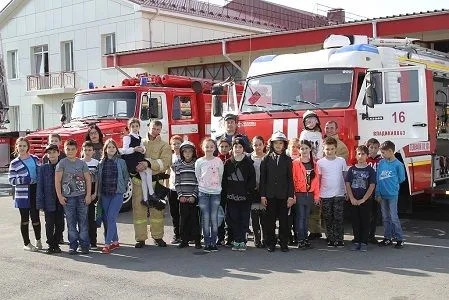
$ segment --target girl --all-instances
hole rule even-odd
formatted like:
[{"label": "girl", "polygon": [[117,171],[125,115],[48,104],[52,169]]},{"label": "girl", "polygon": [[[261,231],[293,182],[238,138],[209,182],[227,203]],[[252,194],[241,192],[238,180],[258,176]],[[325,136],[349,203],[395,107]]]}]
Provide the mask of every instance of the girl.
[{"label": "girl", "polygon": [[296,223],[297,235],[299,239],[298,248],[310,247],[311,245],[307,237],[308,227],[308,220],[314,201],[317,206],[319,203],[319,179],[317,166],[312,159],[312,147],[309,141],[305,140],[300,142],[300,158],[293,161],[293,178],[296,200]]},{"label": "girl", "polygon": [[[255,247],[260,248],[264,248],[267,240],[266,223],[266,211],[265,207],[260,202],[260,194],[259,190],[260,178],[260,167],[262,160],[265,155],[265,142],[262,136],[255,136],[252,141],[254,152],[250,155],[255,169],[256,179],[256,184],[253,197],[253,202],[251,206],[251,214],[252,226],[254,233]],[[261,240],[261,236],[263,237]]]},{"label": "girl", "polygon": [[[178,135],[175,135],[170,138],[170,144],[172,151],[172,162],[170,170],[169,187],[170,190],[168,200],[169,200],[170,212],[172,219],[174,234],[171,244],[178,244],[181,242],[180,231],[180,209],[178,197],[175,186],[175,170],[174,168],[176,163],[180,158],[180,147],[183,141],[182,137]],[[193,175],[194,173],[194,161],[193,163]],[[196,153],[195,155],[195,161],[196,159]]]},{"label": "girl", "polygon": [[102,156],[103,144],[103,135],[101,130],[97,125],[93,124],[94,125],[90,125],[86,134],[85,141],[91,141],[94,145],[94,153],[93,158],[97,160],[100,160]]},{"label": "girl", "polygon": [[195,170],[199,191],[199,205],[201,212],[202,226],[204,238],[204,252],[214,252],[218,251],[216,243],[217,242],[218,222],[218,213],[221,197],[220,197],[222,186],[223,162],[218,157],[214,157],[213,154],[216,149],[216,145],[214,140],[210,138],[205,138],[202,143],[202,149],[205,154],[205,156],[198,159],[195,163]]},{"label": "girl", "polygon": [[323,144],[322,131],[320,125],[320,121],[318,117],[315,112],[308,110],[303,115],[303,120],[304,128],[300,135],[300,140],[308,140],[312,147],[312,156],[314,160],[319,159],[323,157]]},{"label": "girl", "polygon": [[103,253],[108,254],[113,250],[119,247],[117,228],[116,220],[123,202],[123,195],[127,188],[127,184],[129,179],[129,175],[125,161],[121,158],[116,144],[112,139],[108,139],[105,144],[103,150],[103,155],[98,168],[98,175],[96,189],[95,193],[98,199],[99,207],[102,207],[108,228],[106,234],[105,241],[105,245],[102,251]]},{"label": "girl", "polygon": [[[290,246],[297,245],[298,241],[297,232],[296,221],[295,221],[297,217],[296,212],[296,204],[294,204],[289,211],[288,222],[289,244]],[[292,159],[292,161],[300,157],[299,149],[299,139],[297,138],[293,138],[289,140],[289,142],[287,151],[287,155]]]},{"label": "girl", "polygon": [[[24,250],[35,252],[42,249],[41,236],[41,225],[39,215],[39,211],[36,207],[36,195],[37,169],[40,164],[37,156],[29,154],[30,144],[23,136],[17,139],[15,146],[15,150],[16,158],[10,162],[8,179],[11,185],[15,187],[15,193],[14,197],[15,201],[15,207],[19,209],[21,220],[20,228],[24,244]],[[36,247],[30,241],[28,226],[30,217],[31,218],[36,240]]]},{"label": "girl", "polygon": [[232,142],[232,158],[225,163],[224,168],[223,182],[222,186],[227,202],[227,208],[229,212],[230,221],[233,234],[234,242],[232,250],[237,251],[246,251],[246,234],[248,230],[251,206],[250,196],[254,191],[256,184],[256,178],[253,163],[249,157],[245,155],[244,151],[245,143],[242,138],[234,138]]},{"label": "girl", "polygon": [[[136,166],[137,166],[139,162],[144,161],[145,148],[141,137],[139,134],[140,128],[140,120],[136,118],[131,118],[128,122],[128,127],[130,131],[130,134],[123,137],[123,147],[121,150],[122,158],[125,160],[129,174],[132,176],[137,176]],[[141,204],[148,207],[150,206],[150,199],[152,204],[158,201],[155,197],[152,182],[152,171],[150,167],[144,170],[146,171],[138,172],[139,176],[140,176],[143,194],[143,200]]]},{"label": "girl", "polygon": [[274,253],[277,239],[275,235],[276,219],[279,219],[279,233],[281,249],[282,252],[288,252],[288,209],[295,203],[292,174],[292,163],[291,158],[286,155],[288,141],[286,137],[282,132],[278,131],[271,136],[270,143],[270,149],[268,155],[263,158],[260,168],[260,185],[261,203],[267,208],[267,221],[268,251]]},{"label": "girl", "polygon": [[[226,199],[226,195],[222,192],[221,197],[221,201],[220,205],[224,212],[226,212],[225,221],[219,226],[218,231],[218,240],[217,245],[222,246],[224,243],[226,232],[228,237],[226,246],[232,246],[233,244],[232,230],[230,226],[228,211],[226,207],[227,203]],[[230,150],[231,146],[226,138],[222,138],[218,140],[218,156],[222,161],[224,165],[232,156]]]}]

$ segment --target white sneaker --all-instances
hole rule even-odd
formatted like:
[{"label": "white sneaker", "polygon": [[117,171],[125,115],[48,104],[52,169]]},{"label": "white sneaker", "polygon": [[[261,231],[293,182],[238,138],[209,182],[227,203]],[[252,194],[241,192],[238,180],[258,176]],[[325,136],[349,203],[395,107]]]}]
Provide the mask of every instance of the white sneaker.
[{"label": "white sneaker", "polygon": [[36,247],[38,250],[42,250],[43,249],[41,240],[37,240],[36,243]]},{"label": "white sneaker", "polygon": [[35,246],[30,243],[22,248],[26,251],[37,252],[38,250]]}]

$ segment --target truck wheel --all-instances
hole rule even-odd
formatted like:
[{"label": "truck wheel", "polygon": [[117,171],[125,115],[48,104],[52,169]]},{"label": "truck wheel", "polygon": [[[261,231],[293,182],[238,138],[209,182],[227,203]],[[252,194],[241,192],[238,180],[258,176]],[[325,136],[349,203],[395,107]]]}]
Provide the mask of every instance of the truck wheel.
[{"label": "truck wheel", "polygon": [[132,182],[130,178],[127,185],[127,190],[123,195],[123,202],[121,210],[121,212],[125,212],[129,211],[132,207]]}]

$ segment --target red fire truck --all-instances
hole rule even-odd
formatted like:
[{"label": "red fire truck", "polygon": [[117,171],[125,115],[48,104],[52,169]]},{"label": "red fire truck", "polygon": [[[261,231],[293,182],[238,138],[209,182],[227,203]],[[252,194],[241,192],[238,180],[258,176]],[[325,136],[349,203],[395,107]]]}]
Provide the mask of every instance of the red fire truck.
[{"label": "red fire truck", "polygon": [[[181,135],[184,140],[189,140],[198,145],[203,136],[210,135],[211,111],[211,88],[214,83],[210,80],[170,75],[160,75],[139,74],[134,78],[124,79],[120,87],[110,87],[96,88],[90,83],[90,89],[77,92],[74,96],[70,119],[65,120],[65,107],[63,103],[62,110],[64,123],[60,126],[32,133],[26,137],[31,142],[31,152],[42,157],[49,133],[58,133],[62,138],[63,142],[68,139],[75,139],[80,146],[84,141],[89,125],[96,124],[101,130],[104,135],[104,139],[113,138],[121,147],[123,136],[127,134],[127,122],[130,117],[138,117],[142,122],[140,136],[145,137],[148,129],[146,124],[155,119],[162,121],[163,126],[161,137],[168,142],[171,135]],[[124,210],[129,209],[131,204],[131,183],[125,196],[124,203]],[[218,98],[225,100],[227,91],[235,91],[235,85],[231,82],[222,84],[226,87],[224,95]],[[242,92],[242,86],[237,86],[238,90]]]},{"label": "red fire truck", "polygon": [[[371,38],[364,36],[338,36],[332,35],[324,42],[323,50],[307,53],[263,56],[256,59],[250,66],[238,113],[240,130],[251,137],[257,134],[268,138],[274,131],[281,130],[290,138],[299,137],[302,127],[302,116],[305,110],[314,110],[320,118],[322,125],[331,120],[338,122],[340,139],[349,147],[350,157],[354,157],[354,150],[357,145],[363,144],[370,138],[377,138],[381,143],[386,140],[395,142],[398,158],[406,165],[407,181],[401,188],[400,208],[407,211],[411,209],[411,196],[429,192],[434,193],[449,177],[447,165],[449,150],[449,143],[447,131],[447,116],[449,73],[449,55],[417,46],[409,39],[393,39]],[[222,102],[214,102],[214,116],[220,116]]]}]

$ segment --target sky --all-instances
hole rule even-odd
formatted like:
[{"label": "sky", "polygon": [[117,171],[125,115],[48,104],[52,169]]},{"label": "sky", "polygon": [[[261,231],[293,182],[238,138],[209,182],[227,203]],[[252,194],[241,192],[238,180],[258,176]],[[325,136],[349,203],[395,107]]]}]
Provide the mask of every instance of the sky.
[{"label": "sky", "polygon": [[[399,14],[418,12],[439,9],[449,9],[449,0],[373,0],[369,1],[339,0],[320,0],[318,2],[307,0],[264,0],[267,1],[291,7],[321,14],[325,14],[326,6],[334,8],[343,8],[347,12],[347,16],[353,19],[370,18],[388,16]],[[228,0],[202,0],[202,1],[220,5],[224,5]],[[10,1],[8,0],[0,0],[0,10]]]}]

